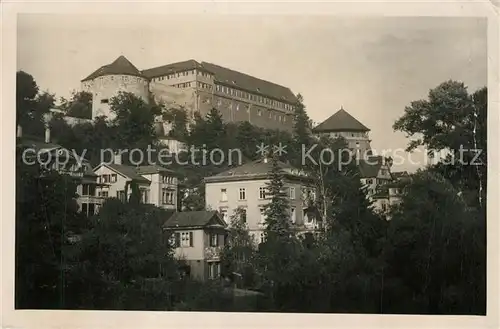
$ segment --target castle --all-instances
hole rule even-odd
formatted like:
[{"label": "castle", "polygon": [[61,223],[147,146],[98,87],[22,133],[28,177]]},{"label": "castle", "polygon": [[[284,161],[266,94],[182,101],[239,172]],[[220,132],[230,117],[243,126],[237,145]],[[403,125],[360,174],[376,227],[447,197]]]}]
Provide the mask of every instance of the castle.
[{"label": "castle", "polygon": [[121,91],[133,93],[148,103],[152,102],[165,104],[166,108],[184,108],[191,117],[196,111],[203,116],[213,108],[218,109],[224,121],[229,122],[237,122],[246,121],[263,128],[290,130],[293,126],[293,114],[297,99],[289,88],[239,72],[210,63],[189,60],[144,70],[138,70],[125,56],[120,56],[110,64],[101,67],[81,81],[82,90],[92,93],[93,97],[92,106],[92,118],[100,116],[113,117],[110,108],[109,100]]}]

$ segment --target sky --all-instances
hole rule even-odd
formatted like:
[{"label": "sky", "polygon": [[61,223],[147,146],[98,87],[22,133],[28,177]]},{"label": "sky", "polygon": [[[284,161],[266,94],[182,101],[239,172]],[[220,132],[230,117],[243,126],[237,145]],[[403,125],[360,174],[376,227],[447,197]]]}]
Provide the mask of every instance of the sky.
[{"label": "sky", "polygon": [[[288,87],[296,94],[302,94],[309,116],[318,123],[326,119],[342,107],[371,130],[372,148],[378,151],[404,149],[409,141],[403,133],[393,131],[392,126],[412,101],[427,98],[429,90],[449,79],[465,82],[471,92],[487,85],[487,22],[479,18],[412,17],[374,17],[294,16],[196,15],[114,16],[54,14],[23,14],[18,16],[17,69],[32,74],[41,90],[47,90],[57,96],[69,97],[71,90],[79,90],[81,80],[101,66],[110,63],[120,55],[125,55],[139,70],[190,59],[210,62]],[[423,155],[417,154],[411,157],[415,163],[398,164],[397,170],[413,170],[422,166]]]}]

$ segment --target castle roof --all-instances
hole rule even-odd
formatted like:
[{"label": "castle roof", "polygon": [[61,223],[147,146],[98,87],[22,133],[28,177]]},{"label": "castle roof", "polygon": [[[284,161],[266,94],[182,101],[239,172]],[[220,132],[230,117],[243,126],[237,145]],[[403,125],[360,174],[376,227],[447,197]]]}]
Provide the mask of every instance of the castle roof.
[{"label": "castle roof", "polygon": [[215,64],[204,62],[199,62],[193,59],[188,60],[165,65],[140,71],[129,61],[123,55],[110,64],[103,66],[81,81],[90,80],[100,76],[114,74],[122,74],[146,77],[146,78],[151,79],[171,74],[183,72],[196,69],[204,71],[213,75],[216,83],[242,90],[252,93],[272,98],[276,100],[294,104],[297,102],[297,98],[289,88],[236,71]]},{"label": "castle roof", "polygon": [[127,75],[143,77],[143,75],[125,56],[121,55],[114,61],[110,64],[102,66],[84,79],[81,81],[91,80],[101,76],[110,75]]},{"label": "castle roof", "polygon": [[149,79],[175,73],[182,72],[189,70],[199,69],[200,70],[206,70],[202,65],[195,60],[191,59],[190,60],[179,62],[169,64],[149,69],[143,70],[140,72]]},{"label": "castle roof", "polygon": [[320,124],[313,129],[314,132],[344,132],[348,131],[359,132],[367,132],[371,130],[365,126],[346,111],[342,108]]},{"label": "castle roof", "polygon": [[237,89],[241,89],[252,93],[270,97],[280,101],[291,103],[297,103],[297,98],[289,88],[264,80],[236,71],[214,64],[202,62],[203,67],[214,74],[216,82]]}]

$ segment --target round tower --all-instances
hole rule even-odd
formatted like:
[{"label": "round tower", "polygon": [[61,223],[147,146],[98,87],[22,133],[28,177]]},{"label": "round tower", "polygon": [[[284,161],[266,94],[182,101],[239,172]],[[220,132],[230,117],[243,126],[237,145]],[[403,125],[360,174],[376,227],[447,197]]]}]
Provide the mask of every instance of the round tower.
[{"label": "round tower", "polygon": [[149,101],[149,80],[141,74],[141,72],[129,61],[123,56],[119,56],[115,61],[108,65],[103,66],[81,81],[82,90],[92,93],[92,119],[101,116],[105,116],[111,120],[114,116],[110,109],[110,100],[120,92],[129,92],[143,99],[147,104]]},{"label": "round tower", "polygon": [[347,147],[355,153],[358,158],[365,158],[371,154],[371,148],[369,134],[370,129],[365,126],[342,108],[312,130],[317,135],[327,135],[333,138],[344,138],[347,144]]}]

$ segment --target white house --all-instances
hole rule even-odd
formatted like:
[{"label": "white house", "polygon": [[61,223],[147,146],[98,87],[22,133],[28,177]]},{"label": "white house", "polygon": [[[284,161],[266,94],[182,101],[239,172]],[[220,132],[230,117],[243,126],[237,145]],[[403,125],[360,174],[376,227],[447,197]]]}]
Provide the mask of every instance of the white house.
[{"label": "white house", "polygon": [[113,163],[102,163],[94,168],[94,172],[98,177],[98,182],[102,184],[97,191],[98,195],[104,198],[115,197],[123,201],[128,200],[132,192],[132,182],[136,183],[141,192],[143,203],[150,204],[166,209],[177,210],[178,177],[173,171],[157,165],[139,166],[135,167],[121,164],[121,160],[119,156],[115,156]]},{"label": "white house", "polygon": [[[230,218],[238,208],[242,209],[250,232],[258,241],[262,242],[265,225],[264,207],[270,200],[266,187],[270,180],[269,174],[272,168],[272,162],[262,159],[239,166],[205,179],[205,199],[207,208],[219,211],[226,223],[230,225]],[[315,191],[310,179],[300,173],[288,164],[279,163],[280,168],[284,174],[284,189],[289,199],[290,211],[290,220],[297,231],[301,232],[312,231],[320,228],[320,224],[315,217],[311,216],[308,207],[310,199],[315,199]]]}]

